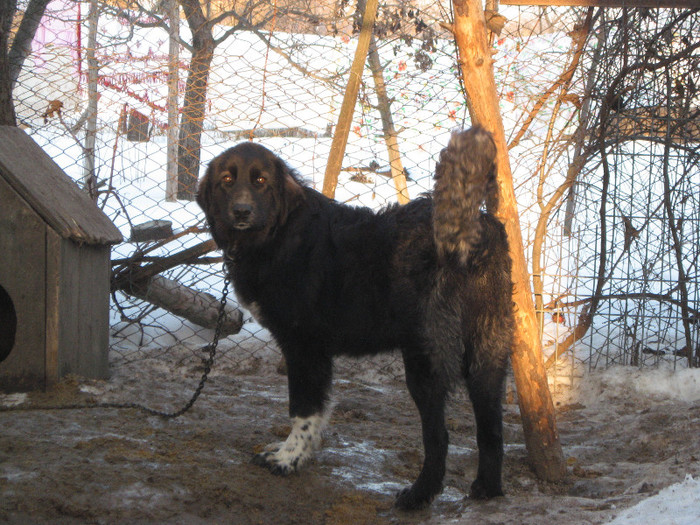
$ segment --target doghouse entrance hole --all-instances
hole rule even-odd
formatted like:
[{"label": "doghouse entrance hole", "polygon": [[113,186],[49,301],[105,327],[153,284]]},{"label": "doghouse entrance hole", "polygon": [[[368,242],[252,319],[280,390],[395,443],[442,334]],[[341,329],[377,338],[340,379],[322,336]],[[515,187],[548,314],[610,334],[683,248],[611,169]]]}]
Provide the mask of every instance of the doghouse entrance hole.
[{"label": "doghouse entrance hole", "polygon": [[16,311],[12,299],[7,291],[0,284],[0,363],[8,357],[14,345],[17,325],[17,320]]}]

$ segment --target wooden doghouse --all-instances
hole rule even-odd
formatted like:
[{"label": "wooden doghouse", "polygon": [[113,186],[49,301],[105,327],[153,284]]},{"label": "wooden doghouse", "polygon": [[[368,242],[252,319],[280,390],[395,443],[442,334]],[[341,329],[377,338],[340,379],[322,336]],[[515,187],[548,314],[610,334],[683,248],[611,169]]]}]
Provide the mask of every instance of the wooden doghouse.
[{"label": "wooden doghouse", "polygon": [[94,203],[53,161],[31,138],[18,128],[0,125],[0,289],[0,323],[5,324],[0,331],[0,358],[5,357],[0,363],[0,391],[18,391],[44,388],[67,374],[74,374],[94,378],[105,378],[108,374],[110,255],[111,245],[122,241],[121,233]]}]

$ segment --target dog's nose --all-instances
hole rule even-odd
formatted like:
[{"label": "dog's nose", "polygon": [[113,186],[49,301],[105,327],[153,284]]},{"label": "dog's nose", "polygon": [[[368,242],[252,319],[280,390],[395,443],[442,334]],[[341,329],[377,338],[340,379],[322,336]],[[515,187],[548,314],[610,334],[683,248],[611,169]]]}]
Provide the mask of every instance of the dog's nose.
[{"label": "dog's nose", "polygon": [[234,217],[236,221],[244,221],[250,218],[253,209],[251,204],[244,203],[235,203],[232,210]]}]

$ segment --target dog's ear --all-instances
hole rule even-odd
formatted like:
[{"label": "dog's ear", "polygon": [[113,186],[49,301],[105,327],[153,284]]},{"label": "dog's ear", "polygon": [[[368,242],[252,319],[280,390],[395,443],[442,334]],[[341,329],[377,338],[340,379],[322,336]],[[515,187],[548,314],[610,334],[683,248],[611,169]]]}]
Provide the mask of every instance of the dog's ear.
[{"label": "dog's ear", "polygon": [[212,183],[214,170],[212,161],[199,183],[196,201],[205,214],[206,221],[213,239],[216,243],[218,247],[223,249],[226,245],[225,239],[220,235],[214,220],[215,214],[212,208]]},{"label": "dog's ear", "polygon": [[282,186],[285,200],[289,203],[295,202],[298,198],[303,198],[304,194],[303,186],[298,181],[293,174],[291,169],[287,166],[285,162],[278,157],[275,157],[275,167],[279,176],[282,181]]},{"label": "dog's ear", "polygon": [[303,198],[304,194],[303,188],[300,184],[289,171],[285,171],[284,178],[284,184],[285,192],[294,200]]},{"label": "dog's ear", "polygon": [[291,170],[282,159],[276,156],[274,163],[280,183],[278,192],[279,206],[279,223],[284,225],[288,216],[304,199],[304,188],[295,177]]},{"label": "dog's ear", "polygon": [[210,182],[212,175],[212,165],[210,164],[207,169],[204,175],[200,181],[198,186],[198,190],[196,198],[196,201],[200,207],[206,214],[208,210],[211,199],[211,193]]}]

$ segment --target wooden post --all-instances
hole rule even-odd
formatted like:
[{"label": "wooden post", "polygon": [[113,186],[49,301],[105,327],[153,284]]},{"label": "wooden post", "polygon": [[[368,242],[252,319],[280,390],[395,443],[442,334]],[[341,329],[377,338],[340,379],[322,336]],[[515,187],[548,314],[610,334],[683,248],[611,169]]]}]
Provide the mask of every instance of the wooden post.
[{"label": "wooden post", "polygon": [[566,468],[556,425],[553,405],[547,382],[542,353],[541,339],[538,330],[516,203],[503,125],[500,113],[484,14],[480,0],[453,0],[454,12],[454,34],[458,46],[460,61],[472,122],[481,125],[492,133],[498,149],[499,217],[506,227],[513,264],[514,298],[516,327],[512,360],[527,450],[532,467],[539,478],[548,481],[559,481],[565,476]]},{"label": "wooden post", "polygon": [[13,19],[16,9],[16,0],[4,1],[0,3],[0,125],[16,126],[16,119],[12,97],[12,84],[10,76],[10,67],[8,53]]},{"label": "wooden post", "polygon": [[86,51],[86,59],[88,70],[88,99],[87,103],[85,135],[83,150],[84,157],[83,180],[84,188],[95,202],[97,202],[97,187],[96,154],[95,146],[97,134],[99,93],[98,95],[99,63],[97,56],[97,40],[100,9],[97,0],[90,0],[88,16],[88,47]]},{"label": "wooden post", "polygon": [[368,52],[377,12],[378,0],[367,0],[362,18],[362,25],[348,83],[342,104],[338,121],[335,130],[324,177],[324,181],[322,190],[323,194],[330,198],[334,198],[335,192],[349,134],[362,75]]},{"label": "wooden post", "polygon": [[378,100],[378,107],[380,112],[384,137],[390,164],[391,176],[394,182],[397,193],[397,199],[400,204],[405,204],[409,202],[410,198],[408,193],[407,184],[398,144],[397,136],[391,112],[390,101],[384,80],[382,68],[376,44],[376,39],[372,35],[370,42],[368,61],[375,84],[375,88]]},{"label": "wooden post", "polygon": [[166,158],[166,177],[165,200],[171,202],[177,202],[178,180],[178,141],[179,131],[178,127],[179,109],[178,101],[179,93],[179,45],[180,33],[179,29],[180,23],[179,5],[177,0],[170,0],[166,3],[168,12],[169,26],[169,32],[168,85],[167,106],[168,120]]}]

